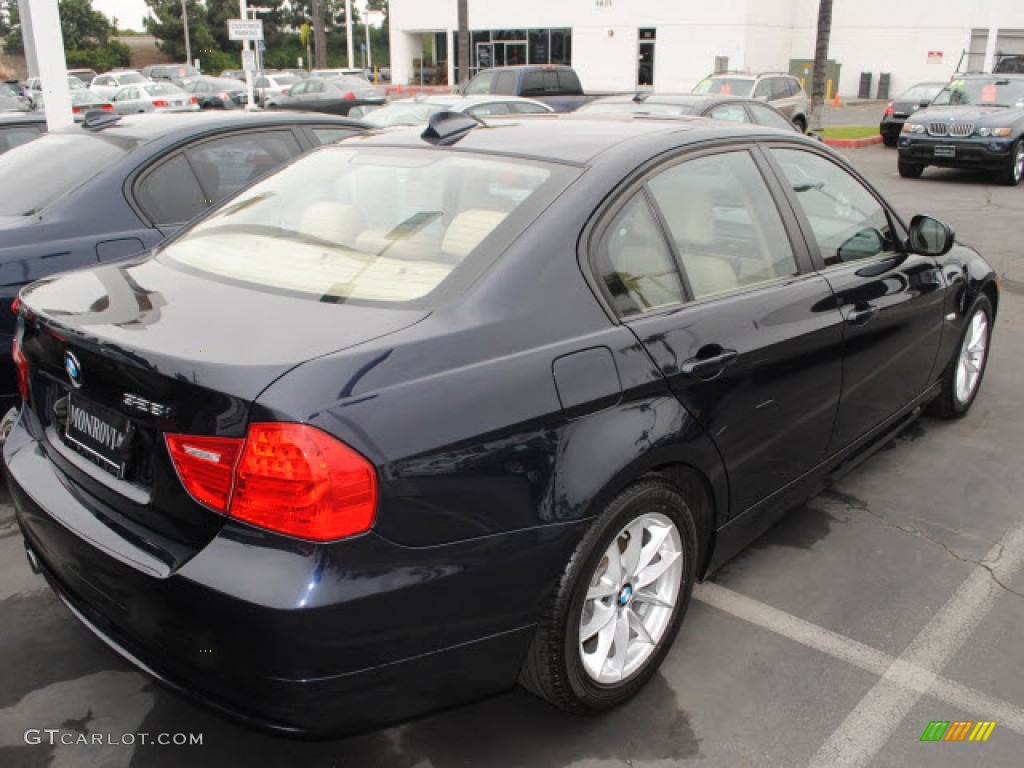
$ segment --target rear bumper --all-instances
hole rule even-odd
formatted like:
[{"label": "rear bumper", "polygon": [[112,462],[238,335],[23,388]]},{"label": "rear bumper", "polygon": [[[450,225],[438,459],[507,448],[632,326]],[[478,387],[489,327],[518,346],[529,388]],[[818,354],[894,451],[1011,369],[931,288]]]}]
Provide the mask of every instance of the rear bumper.
[{"label": "rear bumper", "polygon": [[407,549],[370,534],[322,547],[229,524],[177,571],[146,566],[159,556],[139,549],[137,560],[121,539],[116,551],[107,546],[119,532],[100,504],[62,476],[19,421],[4,447],[5,472],[25,544],[56,593],[84,624],[126,659],[182,694],[231,717],[274,731],[319,735],[366,731],[513,687],[549,589],[578,539],[577,526],[557,526],[439,547]]},{"label": "rear bumper", "polygon": [[[918,135],[901,134],[898,145],[900,160],[906,163],[947,167],[986,170],[998,170],[1006,167],[1011,160],[1013,142],[1006,139],[976,138],[936,138]],[[955,157],[936,155],[936,147],[954,147]]]}]

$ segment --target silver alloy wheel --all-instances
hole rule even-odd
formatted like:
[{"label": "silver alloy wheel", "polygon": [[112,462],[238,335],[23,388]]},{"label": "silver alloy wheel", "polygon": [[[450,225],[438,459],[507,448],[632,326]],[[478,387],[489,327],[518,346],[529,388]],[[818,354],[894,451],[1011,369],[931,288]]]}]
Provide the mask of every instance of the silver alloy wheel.
[{"label": "silver alloy wheel", "polygon": [[590,678],[599,684],[617,684],[628,678],[643,667],[670,626],[675,607],[681,593],[684,559],[682,539],[674,522],[661,513],[646,513],[632,520],[613,539],[591,577],[580,620],[579,647],[584,669]]},{"label": "silver alloy wheel", "polygon": [[984,311],[978,310],[973,315],[963,341],[957,364],[954,393],[957,401],[960,405],[967,405],[977,388],[984,365],[988,338],[988,318]]},{"label": "silver alloy wheel", "polygon": [[1015,183],[1019,183],[1024,175],[1024,140],[1018,141],[1017,150],[1014,162],[1013,171],[1013,178]]}]

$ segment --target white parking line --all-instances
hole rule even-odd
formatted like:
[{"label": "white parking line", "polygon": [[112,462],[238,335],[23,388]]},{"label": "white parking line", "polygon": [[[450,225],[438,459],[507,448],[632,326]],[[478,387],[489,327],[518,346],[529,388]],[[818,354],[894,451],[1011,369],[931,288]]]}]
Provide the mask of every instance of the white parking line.
[{"label": "white parking line", "polygon": [[784,637],[880,676],[888,675],[892,684],[926,694],[960,710],[975,713],[986,719],[997,721],[1000,726],[1024,735],[1024,709],[933,673],[924,668],[892,656],[876,649],[713,583],[695,585],[694,598],[710,606]]},{"label": "white parking line", "polygon": [[[1005,585],[1024,562],[1024,525],[1019,525],[995,545],[982,562],[989,563],[991,570],[981,565],[975,567],[970,575],[865,696],[810,761],[809,768],[850,768],[867,765],[888,740],[923,694],[930,691],[932,683],[990,610],[997,599],[1004,591],[993,579],[993,574]],[[956,707],[961,708],[966,704],[957,700]]]}]

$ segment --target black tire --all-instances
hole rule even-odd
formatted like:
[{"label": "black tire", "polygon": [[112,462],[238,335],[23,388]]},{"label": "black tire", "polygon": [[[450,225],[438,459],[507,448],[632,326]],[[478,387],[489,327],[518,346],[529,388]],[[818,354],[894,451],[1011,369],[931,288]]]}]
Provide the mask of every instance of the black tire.
[{"label": "black tire", "polygon": [[1024,169],[1021,165],[1024,161],[1024,137],[1015,143],[1011,151],[1009,164],[1004,170],[1000,172],[1000,182],[1009,186],[1017,186],[1021,181],[1024,176]]},{"label": "black tire", "polygon": [[807,124],[806,119],[801,116],[795,116],[792,121],[793,124],[801,134],[806,134],[807,130]]},{"label": "black tire", "polygon": [[[689,604],[696,572],[696,529],[691,508],[678,488],[660,476],[650,476],[636,482],[613,499],[591,525],[563,572],[552,599],[539,624],[520,676],[520,684],[534,694],[567,711],[581,714],[605,711],[624,702],[637,693],[656,671],[670,648]],[[605,559],[604,554],[630,522],[652,514],[668,518],[674,525],[681,543],[682,566],[679,570],[678,596],[661,636],[640,666],[621,681],[611,684],[599,683],[586,671],[579,640],[581,619],[589,586]],[[612,611],[626,611],[633,607],[631,591],[623,594],[628,607],[619,608],[619,598],[610,598]]]},{"label": "black tire", "polygon": [[919,178],[922,174],[924,169],[923,165],[907,163],[899,159],[898,164],[898,171],[900,176],[904,178]]},{"label": "black tire", "polygon": [[893,135],[887,134],[882,134],[883,144],[887,147],[896,147],[898,143],[898,137]]},{"label": "black tire", "polygon": [[[962,417],[969,411],[980,389],[988,362],[992,328],[993,310],[991,302],[986,295],[982,294],[977,298],[969,312],[953,356],[943,373],[941,394],[933,401],[931,410],[934,415],[947,419],[954,419]],[[966,339],[971,330],[974,318],[979,313],[983,313],[986,323],[985,348],[976,382],[965,400],[957,395],[957,378]]]}]

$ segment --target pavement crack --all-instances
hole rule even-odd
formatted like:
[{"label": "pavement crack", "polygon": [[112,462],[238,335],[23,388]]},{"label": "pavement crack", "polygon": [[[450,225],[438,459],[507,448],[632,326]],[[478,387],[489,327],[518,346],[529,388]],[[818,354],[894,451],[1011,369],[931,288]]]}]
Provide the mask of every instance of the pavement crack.
[{"label": "pavement crack", "polygon": [[996,558],[988,563],[985,559],[977,560],[963,556],[941,541],[936,539],[920,528],[898,524],[872,509],[868,503],[854,496],[830,488],[823,491],[820,495],[846,505],[851,509],[869,514],[885,526],[917,537],[944,550],[948,556],[960,562],[980,567],[986,570],[994,582],[1005,591],[1018,597],[1024,599],[1024,593],[1014,589],[1003,581],[994,571],[994,565],[1001,559],[1004,549],[1003,544],[995,543],[999,548]]}]

